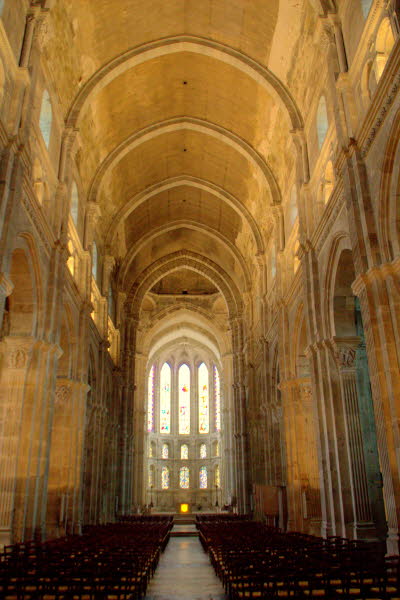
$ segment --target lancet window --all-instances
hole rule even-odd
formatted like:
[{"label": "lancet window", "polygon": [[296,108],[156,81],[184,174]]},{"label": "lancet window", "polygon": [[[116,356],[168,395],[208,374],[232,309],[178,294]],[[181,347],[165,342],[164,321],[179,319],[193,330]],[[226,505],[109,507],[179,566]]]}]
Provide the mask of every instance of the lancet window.
[{"label": "lancet window", "polygon": [[183,364],[179,370],[179,434],[190,434],[190,370],[187,364]]},{"label": "lancet window", "polygon": [[183,444],[182,446],[181,444],[181,458],[182,460],[186,460],[190,457],[188,455],[189,451],[188,446],[187,444]]},{"label": "lancet window", "polygon": [[208,370],[205,364],[203,362],[198,369],[198,383],[199,405],[199,433],[209,433],[209,402],[208,379]]},{"label": "lancet window", "polygon": [[207,487],[207,468],[204,466],[202,466],[199,471],[199,485],[200,489],[206,489]]},{"label": "lancet window", "polygon": [[147,431],[151,433],[154,429],[154,377],[155,369],[153,364],[150,370],[148,378],[148,400],[147,423]]},{"label": "lancet window", "polygon": [[164,466],[162,469],[161,476],[161,486],[163,490],[169,489],[170,485],[170,473],[168,467]]},{"label": "lancet window", "polygon": [[215,428],[217,432],[221,432],[221,388],[219,372],[216,366],[214,366],[214,378],[215,410]]},{"label": "lancet window", "polygon": [[161,370],[160,379],[160,433],[170,433],[170,427],[171,421],[170,417],[171,403],[171,369],[168,363],[164,363],[164,364]]},{"label": "lancet window", "polygon": [[181,467],[180,469],[179,476],[179,480],[180,488],[183,489],[188,489],[189,487],[189,468],[187,467]]}]

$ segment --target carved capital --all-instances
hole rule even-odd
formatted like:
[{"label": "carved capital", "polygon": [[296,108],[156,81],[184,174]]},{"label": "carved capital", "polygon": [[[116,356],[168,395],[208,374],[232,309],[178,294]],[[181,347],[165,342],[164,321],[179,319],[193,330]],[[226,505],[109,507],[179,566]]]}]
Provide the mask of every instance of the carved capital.
[{"label": "carved capital", "polygon": [[14,285],[7,275],[3,273],[0,273],[0,294],[6,296],[6,297],[10,296],[14,288]]},{"label": "carved capital", "polygon": [[355,368],[356,351],[362,340],[357,336],[352,337],[348,337],[344,338],[334,337],[331,342],[334,355],[337,364],[340,369],[351,369]]},{"label": "carved capital", "polygon": [[59,385],[57,385],[55,393],[55,406],[63,406],[70,400],[72,393],[72,389],[71,385],[63,384]]}]

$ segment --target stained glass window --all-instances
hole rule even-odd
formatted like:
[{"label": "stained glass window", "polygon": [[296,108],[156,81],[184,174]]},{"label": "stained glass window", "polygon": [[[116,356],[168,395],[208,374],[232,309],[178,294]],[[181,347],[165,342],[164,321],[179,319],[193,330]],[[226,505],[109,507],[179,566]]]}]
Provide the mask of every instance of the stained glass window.
[{"label": "stained glass window", "polygon": [[161,476],[161,485],[162,489],[169,489],[170,481],[170,475],[168,467],[164,466],[162,469]]},{"label": "stained glass window", "polygon": [[171,369],[167,362],[163,364],[160,375],[160,433],[170,433],[170,415],[171,393]]},{"label": "stained glass window", "polygon": [[154,468],[152,465],[149,469],[148,487],[150,488],[153,487],[154,483]]},{"label": "stained glass window", "polygon": [[168,444],[164,443],[162,446],[162,458],[164,459],[168,459],[169,457],[169,448]]},{"label": "stained glass window", "polygon": [[188,459],[188,446],[187,444],[183,444],[182,446],[181,444],[181,459]]},{"label": "stained glass window", "polygon": [[199,433],[209,433],[209,403],[208,380],[208,370],[205,364],[203,362],[198,369],[198,382],[199,404]]},{"label": "stained glass window", "polygon": [[221,389],[219,372],[216,366],[214,366],[214,381],[215,403],[215,428],[217,432],[221,431]]},{"label": "stained glass window", "polygon": [[150,370],[148,378],[148,401],[147,422],[147,431],[151,433],[154,429],[154,364]]},{"label": "stained glass window", "polygon": [[214,452],[215,456],[215,457],[219,457],[220,455],[220,446],[218,441],[216,441],[215,444],[215,449],[214,447],[215,453]]},{"label": "stained glass window", "polygon": [[179,379],[178,383],[179,387],[179,434],[190,434],[190,370],[187,364],[182,364],[179,370]]},{"label": "stained glass window", "polygon": [[188,489],[189,487],[189,468],[187,467],[181,467],[180,469],[179,478],[180,484],[180,488],[184,489]]},{"label": "stained glass window", "polygon": [[206,444],[201,444],[200,449],[200,458],[203,459],[207,457],[207,451]]},{"label": "stained glass window", "polygon": [[220,469],[218,465],[215,468],[215,486],[219,488],[220,486]]},{"label": "stained glass window", "polygon": [[207,468],[203,466],[203,467],[200,468],[199,475],[199,487],[202,489],[206,489],[207,487]]}]

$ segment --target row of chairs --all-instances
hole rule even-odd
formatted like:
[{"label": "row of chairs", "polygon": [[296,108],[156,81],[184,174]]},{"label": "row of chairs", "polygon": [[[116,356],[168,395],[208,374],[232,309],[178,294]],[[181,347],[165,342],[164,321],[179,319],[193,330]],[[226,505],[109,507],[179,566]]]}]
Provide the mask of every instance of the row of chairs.
[{"label": "row of chairs", "polygon": [[326,539],[299,533],[284,533],[277,529],[252,521],[234,521],[221,518],[198,523],[200,541],[210,556],[211,562],[230,599],[235,600],[260,599],[308,599],[317,598],[335,600],[339,598],[347,600],[386,600],[400,598],[400,561],[398,556],[386,557],[384,547],[379,543],[369,543],[336,537]]},{"label": "row of chairs", "polygon": [[161,553],[168,543],[172,522],[168,519],[140,520],[85,528],[83,535],[74,535],[42,543],[34,541],[6,546],[0,559],[0,597],[4,600],[138,600],[144,597],[149,581],[154,574]]}]

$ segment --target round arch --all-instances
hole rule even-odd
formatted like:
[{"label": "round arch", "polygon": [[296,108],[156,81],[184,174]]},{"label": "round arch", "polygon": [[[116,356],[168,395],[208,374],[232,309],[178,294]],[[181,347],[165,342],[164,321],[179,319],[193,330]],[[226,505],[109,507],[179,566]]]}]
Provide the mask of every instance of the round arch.
[{"label": "round arch", "polygon": [[124,220],[137,208],[142,204],[157,194],[167,191],[176,187],[185,186],[193,187],[197,189],[203,190],[215,196],[222,201],[227,203],[237,214],[247,222],[253,235],[257,247],[257,251],[260,255],[265,252],[265,247],[262,235],[256,221],[247,208],[234,196],[220,187],[206,180],[183,175],[177,177],[169,178],[162,181],[133,196],[116,215],[111,223],[106,236],[106,246],[111,246],[112,242],[120,224]]},{"label": "round arch", "polygon": [[400,210],[398,207],[398,201],[400,190],[400,109],[396,114],[388,142],[386,146],[381,172],[380,193],[378,208],[378,216],[380,244],[384,260],[389,262],[400,254]]},{"label": "round arch", "polygon": [[242,255],[233,243],[225,236],[213,228],[199,222],[187,219],[183,220],[171,221],[143,235],[138,242],[131,247],[124,260],[121,266],[121,281],[122,283],[129,268],[137,253],[148,243],[159,236],[170,231],[181,228],[186,228],[198,231],[221,242],[225,245],[232,256],[241,266],[246,286],[246,291],[251,287],[251,279],[248,267]]},{"label": "round arch", "polygon": [[271,193],[272,204],[281,204],[281,193],[275,177],[269,165],[257,151],[241,137],[218,125],[200,118],[179,117],[160,121],[135,132],[110,152],[101,164],[94,175],[89,194],[89,202],[95,202],[103,180],[108,171],[113,169],[126,155],[144,143],[162,135],[182,130],[189,130],[208,135],[226,143],[252,163],[255,168],[261,172]]},{"label": "round arch", "polygon": [[209,259],[205,257],[192,252],[179,251],[171,254],[156,261],[141,273],[141,274],[131,286],[129,294],[127,299],[127,303],[133,315],[138,315],[143,298],[149,289],[158,281],[171,272],[183,268],[190,269],[201,274],[214,283],[224,297],[227,304],[229,313],[231,318],[241,313],[242,309],[242,303],[239,292],[235,284],[227,273],[215,263]]},{"label": "round arch", "polygon": [[240,51],[221,43],[197,36],[183,35],[168,37],[144,44],[134,48],[118,56],[96,71],[77,94],[69,110],[66,121],[67,127],[77,127],[81,115],[93,96],[100,91],[121,74],[147,61],[170,54],[189,52],[202,54],[233,66],[250,77],[266,89],[285,110],[290,120],[292,129],[303,129],[303,121],[300,111],[288,89],[269,69]]},{"label": "round arch", "polygon": [[325,280],[324,283],[324,294],[322,301],[321,313],[324,317],[323,325],[325,337],[331,337],[335,335],[334,305],[334,299],[337,271],[340,258],[343,251],[346,250],[352,251],[350,238],[346,232],[338,232],[332,240],[328,257],[328,261]]}]

